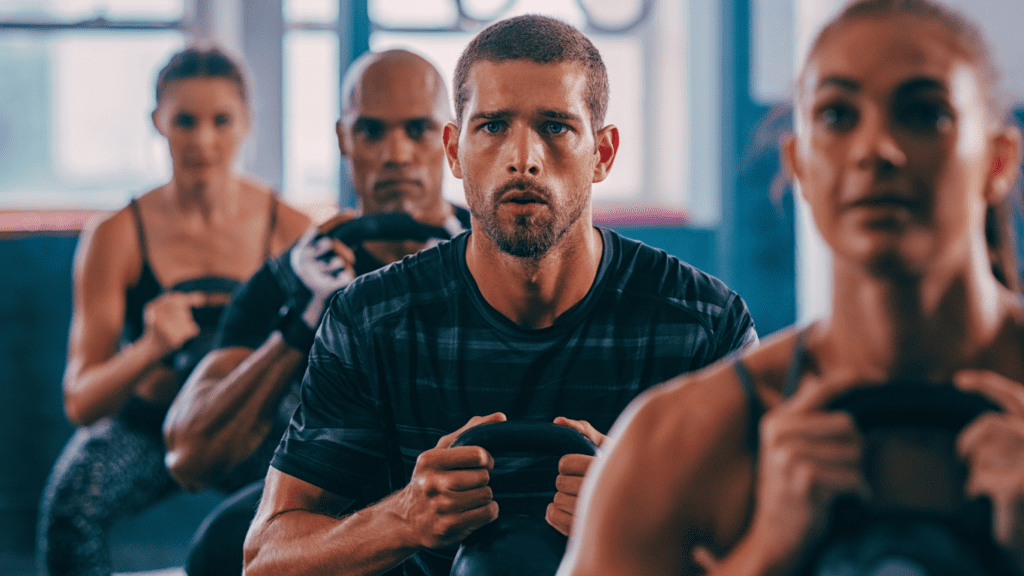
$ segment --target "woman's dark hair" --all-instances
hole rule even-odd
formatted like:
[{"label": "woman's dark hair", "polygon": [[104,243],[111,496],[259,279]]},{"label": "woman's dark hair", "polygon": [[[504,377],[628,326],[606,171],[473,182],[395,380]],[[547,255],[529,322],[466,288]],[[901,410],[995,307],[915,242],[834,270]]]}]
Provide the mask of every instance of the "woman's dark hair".
[{"label": "woman's dark hair", "polygon": [[1005,122],[1010,112],[1008,101],[999,89],[1001,75],[982,32],[976,23],[961,13],[935,0],[853,0],[847,4],[837,16],[832,19],[819,32],[812,43],[805,63],[810,61],[819,48],[838,31],[851,22],[859,19],[892,16],[916,16],[936,23],[946,28],[955,40],[960,52],[974,63],[987,93],[992,119],[998,123]]},{"label": "woman's dark hair", "polygon": [[207,47],[193,46],[176,53],[158,74],[156,85],[156,101],[159,103],[170,85],[176,81],[194,78],[222,78],[232,81],[237,87],[243,101],[248,103],[248,94],[247,85],[242,68],[238,63],[218,47]]}]

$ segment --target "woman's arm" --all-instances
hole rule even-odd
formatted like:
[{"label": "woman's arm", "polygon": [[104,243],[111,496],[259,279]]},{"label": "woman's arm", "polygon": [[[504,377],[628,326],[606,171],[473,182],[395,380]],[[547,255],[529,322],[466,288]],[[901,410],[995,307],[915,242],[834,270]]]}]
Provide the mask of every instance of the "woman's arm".
[{"label": "woman's arm", "polygon": [[69,419],[77,425],[87,425],[120,409],[138,386],[144,382],[173,378],[173,373],[159,364],[159,360],[194,335],[190,308],[197,296],[184,294],[167,295],[151,302],[146,312],[146,329],[138,340],[118,351],[117,345],[123,329],[125,313],[125,295],[137,250],[129,243],[134,234],[127,212],[121,211],[84,232],[78,246],[74,267],[73,311],[69,336],[68,362],[63,383],[65,411]]}]

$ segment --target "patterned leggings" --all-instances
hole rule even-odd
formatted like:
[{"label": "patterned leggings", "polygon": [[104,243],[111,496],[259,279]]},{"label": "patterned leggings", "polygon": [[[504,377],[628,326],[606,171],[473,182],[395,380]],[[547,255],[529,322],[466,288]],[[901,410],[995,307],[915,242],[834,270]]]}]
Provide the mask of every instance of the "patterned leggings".
[{"label": "patterned leggings", "polygon": [[162,412],[154,413],[157,408],[138,402],[130,403],[118,417],[105,418],[90,426],[78,429],[56,462],[43,494],[39,517],[37,548],[40,573],[53,575],[107,576],[111,573],[109,533],[116,519],[142,510],[180,490],[164,467],[164,446],[161,434]]}]

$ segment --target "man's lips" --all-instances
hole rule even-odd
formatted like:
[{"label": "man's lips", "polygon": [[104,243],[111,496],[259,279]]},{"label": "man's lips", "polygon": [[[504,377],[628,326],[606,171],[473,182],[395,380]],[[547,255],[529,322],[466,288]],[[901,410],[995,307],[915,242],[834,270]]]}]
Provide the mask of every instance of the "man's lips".
[{"label": "man's lips", "polygon": [[497,195],[499,203],[510,203],[523,205],[536,203],[545,204],[549,203],[549,196],[544,188],[532,182],[526,181],[513,181],[506,184],[500,188]]},{"label": "man's lips", "polygon": [[914,210],[921,206],[921,202],[907,195],[896,193],[882,193],[878,194],[870,194],[852,201],[849,204],[850,207],[859,208],[902,208]]},{"label": "man's lips", "polygon": [[522,192],[520,193],[515,193],[507,194],[500,199],[502,203],[526,204],[537,203],[547,203],[546,199],[539,195],[531,192]]},{"label": "man's lips", "polygon": [[375,189],[380,190],[385,190],[395,188],[420,185],[420,180],[409,178],[391,178],[389,179],[379,180],[374,186]]}]

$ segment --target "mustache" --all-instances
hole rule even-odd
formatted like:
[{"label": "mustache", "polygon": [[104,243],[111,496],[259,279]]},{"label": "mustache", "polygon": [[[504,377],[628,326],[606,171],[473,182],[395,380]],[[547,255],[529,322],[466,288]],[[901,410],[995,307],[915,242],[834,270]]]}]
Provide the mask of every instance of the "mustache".
[{"label": "mustache", "polygon": [[497,190],[495,196],[499,201],[510,192],[515,191],[528,191],[542,198],[544,202],[550,202],[550,192],[547,188],[540,185],[533,181],[525,179],[513,179],[500,186]]}]

